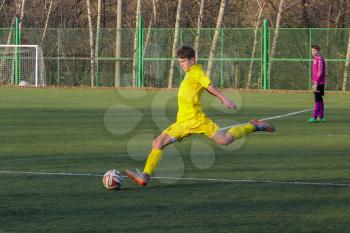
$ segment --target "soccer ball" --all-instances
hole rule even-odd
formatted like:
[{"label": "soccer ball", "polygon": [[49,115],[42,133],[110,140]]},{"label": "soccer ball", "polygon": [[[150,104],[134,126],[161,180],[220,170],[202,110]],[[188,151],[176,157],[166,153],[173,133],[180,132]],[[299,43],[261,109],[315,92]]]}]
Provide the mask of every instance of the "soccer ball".
[{"label": "soccer ball", "polygon": [[109,190],[118,189],[120,189],[121,186],[123,181],[123,176],[119,171],[115,170],[108,170],[104,175],[102,180],[103,182],[104,187]]}]

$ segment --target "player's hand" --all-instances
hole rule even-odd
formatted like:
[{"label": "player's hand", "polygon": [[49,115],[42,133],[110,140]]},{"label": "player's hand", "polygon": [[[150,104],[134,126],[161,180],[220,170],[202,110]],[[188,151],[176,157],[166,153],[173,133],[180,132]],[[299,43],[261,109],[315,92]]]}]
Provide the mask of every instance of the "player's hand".
[{"label": "player's hand", "polygon": [[237,107],[235,103],[233,101],[226,97],[223,97],[222,100],[223,105],[227,108],[230,109],[236,109]]},{"label": "player's hand", "polygon": [[314,92],[318,92],[317,89],[317,83],[314,83],[312,86],[312,91]]}]

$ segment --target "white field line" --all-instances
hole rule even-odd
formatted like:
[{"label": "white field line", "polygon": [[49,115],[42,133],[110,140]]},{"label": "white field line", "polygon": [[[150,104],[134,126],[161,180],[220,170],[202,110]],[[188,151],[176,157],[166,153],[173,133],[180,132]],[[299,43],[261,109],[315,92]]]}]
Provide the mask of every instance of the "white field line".
[{"label": "white field line", "polygon": [[[289,113],[276,116],[266,118],[262,119],[259,120],[265,121],[274,119],[281,118],[289,116],[295,115],[306,112],[312,111],[314,109],[305,109],[307,110],[303,110]],[[218,129],[221,131],[229,129],[233,127],[234,126],[243,125],[248,123],[242,123],[240,124],[236,124]]]},{"label": "white field line", "polygon": [[[238,179],[231,179],[209,178],[192,178],[186,177],[182,178],[172,177],[152,177],[153,179],[166,180],[192,181],[218,182],[235,183],[256,183],[277,184],[296,185],[319,186],[331,186],[350,187],[350,183],[341,183],[319,182],[296,181],[283,181],[261,180]],[[0,171],[0,174],[21,174],[32,175],[55,176],[78,176],[97,177],[101,177],[104,175],[98,174],[80,173],[48,172],[40,172],[18,171]]]},{"label": "white field line", "polygon": [[55,176],[90,176],[97,177],[101,177],[104,176],[100,174],[96,174],[78,173],[73,173],[55,172],[38,172],[20,171],[0,171],[0,174],[21,174],[34,175]]}]

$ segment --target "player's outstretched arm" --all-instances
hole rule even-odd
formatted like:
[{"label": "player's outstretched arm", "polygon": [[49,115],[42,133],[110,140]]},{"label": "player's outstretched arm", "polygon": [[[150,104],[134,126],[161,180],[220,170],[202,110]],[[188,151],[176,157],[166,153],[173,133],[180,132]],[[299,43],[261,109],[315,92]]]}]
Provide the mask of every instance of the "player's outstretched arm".
[{"label": "player's outstretched arm", "polygon": [[235,103],[217,89],[214,86],[210,84],[207,89],[209,93],[210,93],[218,98],[223,104],[226,108],[231,109],[236,109],[237,107]]}]

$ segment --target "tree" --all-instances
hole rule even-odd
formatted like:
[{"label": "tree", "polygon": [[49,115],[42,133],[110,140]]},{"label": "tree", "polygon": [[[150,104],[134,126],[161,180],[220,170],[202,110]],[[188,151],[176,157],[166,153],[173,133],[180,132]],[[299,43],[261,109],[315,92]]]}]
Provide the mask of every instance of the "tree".
[{"label": "tree", "polygon": [[346,7],[346,1],[348,0],[342,0],[341,5],[339,9],[339,11],[335,21],[335,26],[336,28],[340,27],[340,23],[341,19],[344,15]]},{"label": "tree", "polygon": [[[331,2],[329,6],[327,17],[327,28],[331,28],[332,18],[333,11],[334,9],[334,5],[335,1],[333,0],[331,0]],[[331,31],[327,30],[326,35],[326,43],[327,53],[329,53],[330,49],[331,49],[329,45],[330,43],[330,32]]]},{"label": "tree", "polygon": [[120,85],[120,60],[117,59],[120,59],[121,57],[121,43],[122,25],[122,0],[118,0],[117,11],[117,17],[116,36],[116,41],[115,56],[117,60],[116,60],[115,65],[115,87],[119,87]]},{"label": "tree", "polygon": [[205,0],[201,0],[200,5],[200,10],[198,16],[197,23],[197,27],[195,40],[195,44],[194,49],[197,55],[198,56],[200,40],[200,32],[202,27],[203,15],[204,10]]},{"label": "tree", "polygon": [[[11,44],[12,34],[13,29],[17,15],[19,14],[20,16],[19,20],[19,24],[20,30],[22,27],[22,22],[24,15],[25,4],[25,0],[17,0],[16,3],[16,13],[13,18],[11,24],[11,29],[8,36],[6,44],[8,45]],[[1,66],[2,68],[2,65]]]},{"label": "tree", "polygon": [[[280,0],[277,16],[275,27],[275,31],[274,36],[272,42],[270,57],[273,59],[276,49],[279,32],[280,27],[281,23],[281,20],[284,9],[284,0]],[[270,71],[272,68],[272,62],[270,62]]]},{"label": "tree", "polygon": [[[97,14],[96,31],[95,54],[95,60],[98,56],[99,51],[99,44],[100,32],[101,16],[101,0],[98,0]],[[98,62],[96,59],[96,63],[98,66]],[[96,81],[96,85],[98,85],[97,80]]]},{"label": "tree", "polygon": [[90,84],[92,88],[94,86],[95,74],[95,59],[94,44],[94,40],[93,29],[91,11],[90,0],[86,0],[87,12],[88,21],[89,27],[89,38],[90,56],[90,79],[91,77]]},{"label": "tree", "polygon": [[221,27],[225,10],[226,4],[226,0],[221,0],[220,8],[217,20],[216,27],[213,39],[211,45],[210,54],[209,54],[207,71],[207,75],[210,77],[211,77],[213,62],[214,54],[216,49],[216,45],[218,40]]},{"label": "tree", "polygon": [[[18,14],[20,15],[19,22],[19,30],[21,30],[22,26],[22,22],[24,15],[25,4],[25,0],[17,0],[16,3],[16,13],[12,21],[11,25],[11,29],[8,36],[6,44],[8,45],[11,44],[12,34],[12,29],[15,22],[16,18]],[[4,66],[3,65],[6,60],[4,55],[1,59],[0,64],[0,73],[1,75]],[[7,54],[7,48],[4,53],[5,54]],[[4,3],[4,1],[1,7],[2,8]]]},{"label": "tree", "polygon": [[173,79],[175,64],[176,53],[178,41],[179,28],[180,24],[181,16],[182,0],[178,0],[177,10],[176,17],[175,30],[174,35],[174,39],[172,49],[172,58],[170,66],[169,76],[168,83],[168,88],[172,88],[173,84]]},{"label": "tree", "polygon": [[303,19],[302,26],[303,24],[305,28],[308,28],[310,25],[310,17],[308,12],[309,0],[301,0],[302,7],[301,5],[302,13],[302,21]]},{"label": "tree", "polygon": [[2,2],[0,8],[0,13],[3,8],[6,0],[2,0]]},{"label": "tree", "polygon": [[18,2],[20,6],[20,10],[21,8],[20,12],[19,25],[19,30],[21,30],[23,25],[23,21],[25,9],[25,0],[19,0]]},{"label": "tree", "polygon": [[144,47],[144,49],[143,54],[144,54],[148,45],[151,35],[151,29],[153,25],[157,20],[157,7],[156,7],[158,0],[152,0],[152,5],[153,13],[151,19],[150,19],[148,28],[145,42]]},{"label": "tree", "polygon": [[253,45],[251,59],[248,74],[246,85],[246,89],[249,89],[251,85],[251,81],[252,77],[254,63],[253,59],[255,58],[255,54],[258,41],[257,35],[258,35],[259,28],[261,23],[261,18],[263,10],[265,6],[265,0],[260,1],[258,0],[257,1],[257,2],[259,6],[259,10],[257,15],[256,20],[254,23],[254,40]]},{"label": "tree", "polygon": [[342,87],[342,91],[346,91],[348,76],[349,72],[350,56],[350,33],[349,33],[347,49],[346,58],[345,66],[344,67],[344,71]]},{"label": "tree", "polygon": [[49,8],[46,16],[46,19],[43,33],[39,44],[42,45],[44,38],[45,38],[48,25],[49,19],[51,12],[53,1],[54,0],[50,0]]},{"label": "tree", "polygon": [[139,26],[140,26],[138,22],[139,22],[139,18],[141,15],[141,0],[137,0],[136,15],[135,29],[134,36],[134,41],[133,58],[133,75],[132,84],[134,88],[136,86],[137,72],[137,31]]}]

